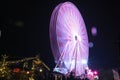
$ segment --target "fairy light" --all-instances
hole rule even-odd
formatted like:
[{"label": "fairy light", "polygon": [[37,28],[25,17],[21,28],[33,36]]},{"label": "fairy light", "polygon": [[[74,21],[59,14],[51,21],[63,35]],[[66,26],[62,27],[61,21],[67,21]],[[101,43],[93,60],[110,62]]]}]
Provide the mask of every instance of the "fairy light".
[{"label": "fairy light", "polygon": [[40,68],[39,71],[40,72],[44,71]]},{"label": "fairy light", "polygon": [[26,74],[29,74],[31,72],[27,71]]}]

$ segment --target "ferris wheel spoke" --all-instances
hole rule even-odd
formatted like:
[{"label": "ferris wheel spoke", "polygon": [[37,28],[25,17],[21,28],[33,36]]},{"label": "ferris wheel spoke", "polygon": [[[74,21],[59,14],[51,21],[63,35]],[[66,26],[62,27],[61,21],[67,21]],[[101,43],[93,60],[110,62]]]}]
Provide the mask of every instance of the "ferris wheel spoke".
[{"label": "ferris wheel spoke", "polygon": [[58,30],[61,28],[59,28],[55,31],[57,31],[57,35],[61,37],[70,37],[71,35],[72,34],[68,31],[62,30]]},{"label": "ferris wheel spoke", "polygon": [[77,44],[77,50],[76,59],[76,63],[75,70],[78,71],[77,74],[80,72],[81,63],[82,55],[81,57],[81,52],[79,44],[79,41]]},{"label": "ferris wheel spoke", "polygon": [[71,55],[71,61],[70,68],[68,69],[73,70],[74,68],[75,72],[79,70],[76,68],[80,67],[78,65],[80,60],[78,59],[81,59],[79,55],[80,51],[79,53],[78,47],[78,43],[76,42],[74,46],[74,49]]},{"label": "ferris wheel spoke", "polygon": [[71,38],[69,37],[59,37],[56,39],[60,41],[60,43],[64,44],[64,43],[72,41],[71,40]]},{"label": "ferris wheel spoke", "polygon": [[[66,50],[69,44],[69,41],[65,41],[59,40],[58,46],[60,47],[59,50],[61,54],[62,55],[65,51],[66,53]],[[61,44],[60,45],[60,43],[61,43]]]},{"label": "ferris wheel spoke", "polygon": [[88,51],[89,50],[85,47],[87,46],[82,47],[80,46],[84,46],[79,43],[79,46],[80,52],[81,50],[84,55],[82,55],[84,59],[85,58],[86,58],[88,54],[87,50]]},{"label": "ferris wheel spoke", "polygon": [[61,55],[64,51],[65,53],[65,49],[67,49],[63,47],[65,47],[69,44],[58,44],[58,47],[60,47],[59,51]]},{"label": "ferris wheel spoke", "polygon": [[70,30],[66,29],[68,28],[63,28],[66,26],[61,24],[56,30],[58,34],[59,33],[58,35],[64,36],[62,35],[67,36],[71,36],[71,34]]},{"label": "ferris wheel spoke", "polygon": [[[67,25],[66,23],[58,21],[60,26],[59,25],[58,30],[61,30],[59,31],[65,33],[63,34],[71,35],[71,31]],[[65,30],[62,30],[63,29]]]},{"label": "ferris wheel spoke", "polygon": [[84,41],[83,40],[80,44],[82,48],[86,49],[87,46],[88,48],[88,43]]},{"label": "ferris wheel spoke", "polygon": [[70,29],[68,30],[74,31],[72,30],[76,29],[76,26],[74,18],[72,19],[70,16],[72,15],[66,15],[65,20],[66,26]]},{"label": "ferris wheel spoke", "polygon": [[68,46],[66,54],[64,57],[64,61],[66,65],[66,68],[67,66],[68,70],[71,70],[71,67],[70,67],[72,64],[72,58],[70,57],[73,57],[74,48],[75,44],[74,46],[72,42],[70,42],[69,46],[68,44],[69,48]]},{"label": "ferris wheel spoke", "polygon": [[[73,51],[74,48],[72,42],[69,42],[68,47],[67,45],[66,49],[67,47],[66,52],[67,53],[65,58],[67,58],[66,60],[70,61],[69,60],[70,56],[72,51]],[[67,56],[68,56],[69,57],[67,57]]]},{"label": "ferris wheel spoke", "polygon": [[[66,64],[67,69],[69,67],[71,62],[71,57],[70,59],[71,52],[73,52],[74,47],[69,45],[72,45],[72,42],[70,42],[66,44],[63,49],[61,53],[62,53],[61,56],[62,61],[63,59],[64,64]],[[64,55],[64,53],[65,53],[65,54]]]},{"label": "ferris wheel spoke", "polygon": [[81,44],[79,44],[79,47],[81,51],[86,52],[86,46]]}]

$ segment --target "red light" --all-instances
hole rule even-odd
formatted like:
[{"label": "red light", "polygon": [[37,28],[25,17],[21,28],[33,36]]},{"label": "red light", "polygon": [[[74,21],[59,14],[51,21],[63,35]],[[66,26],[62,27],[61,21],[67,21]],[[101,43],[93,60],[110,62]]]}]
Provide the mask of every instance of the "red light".
[{"label": "red light", "polygon": [[14,67],[13,72],[18,73],[20,72],[20,69],[19,68],[15,68]]}]

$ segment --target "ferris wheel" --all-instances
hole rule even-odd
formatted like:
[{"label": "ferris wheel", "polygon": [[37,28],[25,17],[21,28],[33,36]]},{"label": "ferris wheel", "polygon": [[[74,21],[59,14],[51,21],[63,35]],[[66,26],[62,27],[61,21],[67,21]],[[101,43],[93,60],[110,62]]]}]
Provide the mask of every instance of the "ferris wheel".
[{"label": "ferris wheel", "polygon": [[75,76],[79,76],[84,73],[85,73],[85,68],[88,67],[87,63],[88,59],[89,49],[88,38],[86,29],[84,21],[78,9],[73,3],[69,2],[63,2],[65,3],[60,3],[54,10],[51,17],[50,24],[50,39],[51,47],[55,61],[56,65],[54,69],[54,71],[59,72],[65,74],[67,74],[73,71]]}]

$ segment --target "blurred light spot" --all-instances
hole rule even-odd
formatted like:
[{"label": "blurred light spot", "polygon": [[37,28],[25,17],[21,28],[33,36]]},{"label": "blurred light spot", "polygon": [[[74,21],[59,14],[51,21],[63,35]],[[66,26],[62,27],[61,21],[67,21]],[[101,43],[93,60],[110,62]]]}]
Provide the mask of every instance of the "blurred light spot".
[{"label": "blurred light spot", "polygon": [[24,25],[25,24],[21,21],[17,21],[13,24],[18,27],[23,27]]},{"label": "blurred light spot", "polygon": [[99,80],[99,78],[97,74],[95,77],[94,75],[95,80]]},{"label": "blurred light spot", "polygon": [[93,73],[90,69],[87,74],[89,76],[93,76]]},{"label": "blurred light spot", "polygon": [[87,60],[82,60],[82,64],[87,64]]},{"label": "blurred light spot", "polygon": [[29,74],[31,72],[27,71],[26,74]]},{"label": "blurred light spot", "polygon": [[91,49],[94,45],[93,42],[89,42],[89,46]]},{"label": "blurred light spot", "polygon": [[89,70],[89,67],[84,68],[87,70]]},{"label": "blurred light spot", "polygon": [[96,27],[92,27],[91,30],[92,35],[95,36],[97,35],[97,28]]},{"label": "blurred light spot", "polygon": [[15,73],[19,73],[20,71],[20,69],[18,68],[14,68],[13,71]]},{"label": "blurred light spot", "polygon": [[94,74],[97,75],[99,73],[96,71],[94,71]]},{"label": "blurred light spot", "polygon": [[40,69],[38,70],[41,72],[44,70]]}]

